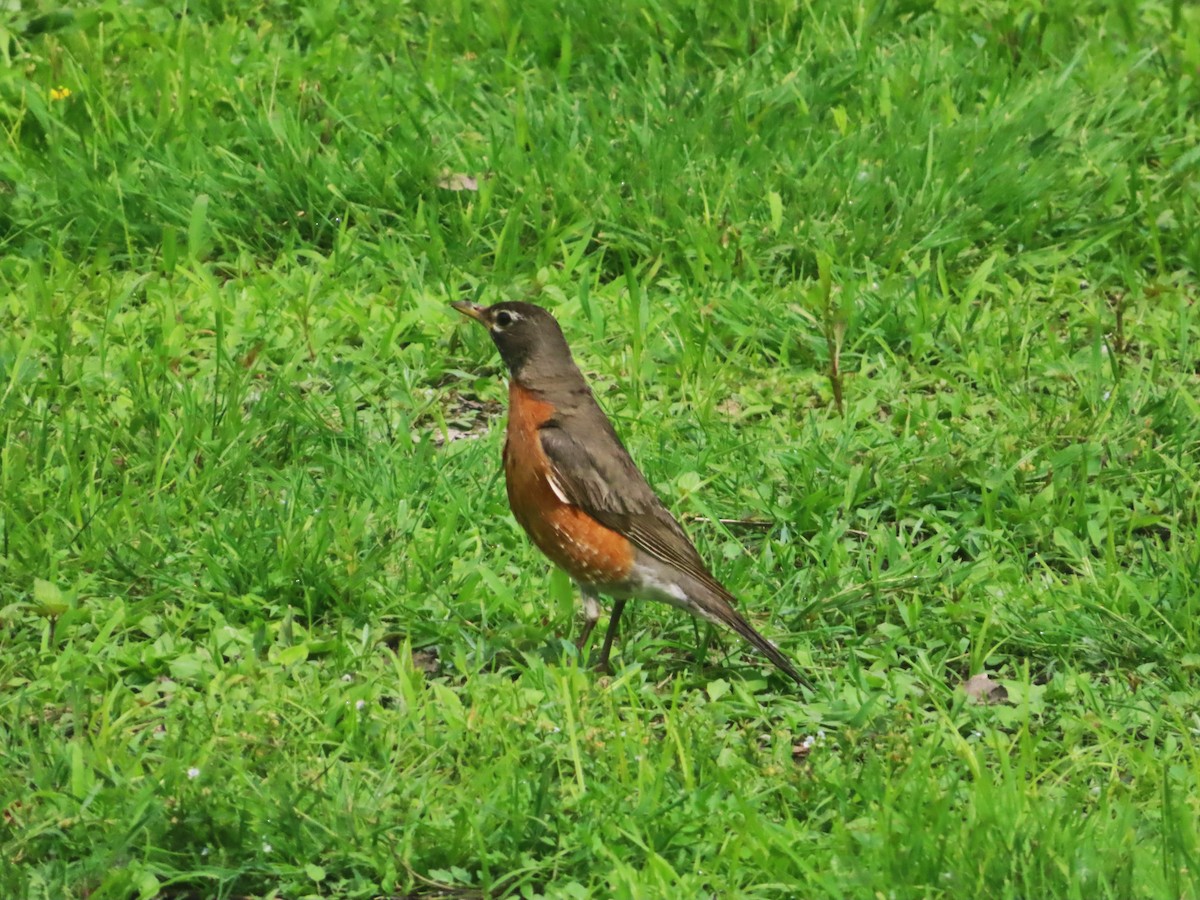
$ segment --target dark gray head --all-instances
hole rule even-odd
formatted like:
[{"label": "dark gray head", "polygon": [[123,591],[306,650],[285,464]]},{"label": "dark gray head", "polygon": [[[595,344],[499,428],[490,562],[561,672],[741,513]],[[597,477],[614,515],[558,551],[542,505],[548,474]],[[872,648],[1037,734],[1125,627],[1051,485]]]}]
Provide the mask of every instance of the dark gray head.
[{"label": "dark gray head", "polygon": [[459,312],[477,321],[487,329],[511,374],[518,379],[532,374],[539,379],[555,380],[578,373],[560,326],[551,314],[541,307],[525,302],[503,302],[487,307],[461,300],[451,305]]}]

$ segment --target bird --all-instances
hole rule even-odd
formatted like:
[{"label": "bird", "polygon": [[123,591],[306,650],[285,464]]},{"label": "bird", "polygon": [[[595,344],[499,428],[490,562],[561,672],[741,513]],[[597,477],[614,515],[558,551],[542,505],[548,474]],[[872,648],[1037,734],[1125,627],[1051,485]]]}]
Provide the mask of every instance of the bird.
[{"label": "bird", "polygon": [[596,668],[605,673],[620,618],[629,599],[659,600],[735,632],[803,688],[808,683],[786,655],[734,609],[735,597],[709,570],[696,548],[637,467],[576,364],[558,321],[543,306],[511,300],[487,306],[459,300],[451,307],[485,327],[509,372],[508,416],[502,461],[509,503],[515,518],[541,552],[573,579],[581,593],[585,622],[576,644],[582,652],[601,614],[600,595],[609,596],[614,602]]}]

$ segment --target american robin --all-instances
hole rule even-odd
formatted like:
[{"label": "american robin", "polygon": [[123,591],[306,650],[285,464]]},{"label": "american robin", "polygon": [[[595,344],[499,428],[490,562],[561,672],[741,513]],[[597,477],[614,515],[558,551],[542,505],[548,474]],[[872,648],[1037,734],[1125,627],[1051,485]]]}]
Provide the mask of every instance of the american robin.
[{"label": "american robin", "polygon": [[599,669],[606,670],[617,626],[627,600],[634,598],[662,601],[735,631],[799,684],[806,682],[786,656],[733,609],[734,596],[713,576],[677,521],[660,501],[628,453],[576,365],[558,322],[544,308],[524,302],[505,302],[486,307],[462,301],[452,307],[486,327],[510,373],[508,424],[503,459],[509,503],[515,518],[547,557],[571,576],[581,589],[586,623],[577,645],[582,649],[600,615],[599,594],[614,598],[613,610],[598,661]]}]

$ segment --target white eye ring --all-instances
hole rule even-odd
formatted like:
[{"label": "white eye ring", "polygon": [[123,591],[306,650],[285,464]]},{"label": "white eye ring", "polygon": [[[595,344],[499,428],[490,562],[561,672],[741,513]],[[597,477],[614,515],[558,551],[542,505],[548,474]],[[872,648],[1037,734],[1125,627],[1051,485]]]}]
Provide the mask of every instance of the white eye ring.
[{"label": "white eye ring", "polygon": [[502,310],[498,312],[493,320],[493,330],[502,331],[514,322],[518,321],[522,318],[520,314],[507,310]]}]

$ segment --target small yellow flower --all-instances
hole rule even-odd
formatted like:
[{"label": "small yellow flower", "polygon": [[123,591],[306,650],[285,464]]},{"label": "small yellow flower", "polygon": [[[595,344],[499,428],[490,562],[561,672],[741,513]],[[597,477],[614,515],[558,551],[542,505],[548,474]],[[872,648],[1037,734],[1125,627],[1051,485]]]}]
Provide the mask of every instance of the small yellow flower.
[{"label": "small yellow flower", "polygon": [[51,89],[49,96],[51,101],[61,101],[70,97],[72,93],[68,87],[64,86],[59,86],[59,87]]}]

